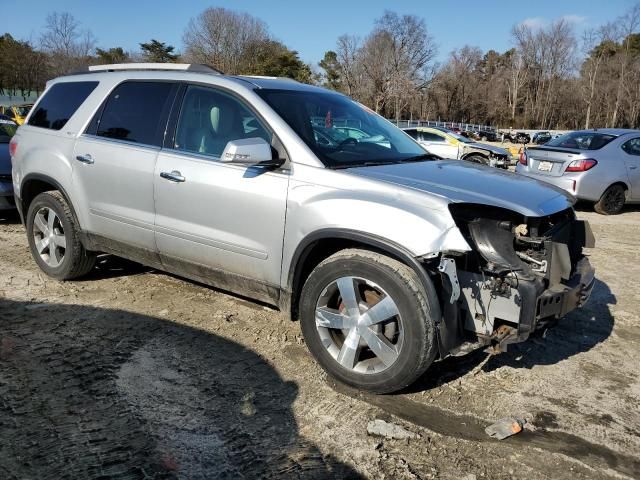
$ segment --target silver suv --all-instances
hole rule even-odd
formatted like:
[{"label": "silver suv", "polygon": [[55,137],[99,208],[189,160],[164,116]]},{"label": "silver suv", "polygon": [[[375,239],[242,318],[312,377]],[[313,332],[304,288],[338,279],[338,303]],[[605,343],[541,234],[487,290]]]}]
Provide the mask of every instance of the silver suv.
[{"label": "silver suv", "polygon": [[586,302],[594,284],[594,272],[581,250],[594,244],[588,224],[575,218],[570,195],[523,177],[467,162],[434,160],[412,138],[361,104],[337,93],[284,79],[226,76],[200,65],[131,65],[92,66],[89,72],[52,80],[12,142],[14,191],[34,260],[46,274],[64,281],[89,273],[99,252],[110,253],[274,305],[299,321],[309,350],[328,373],[347,384],[377,392],[392,392],[413,383],[435,359],[483,348],[502,352],[510,343],[523,341],[535,330]]}]

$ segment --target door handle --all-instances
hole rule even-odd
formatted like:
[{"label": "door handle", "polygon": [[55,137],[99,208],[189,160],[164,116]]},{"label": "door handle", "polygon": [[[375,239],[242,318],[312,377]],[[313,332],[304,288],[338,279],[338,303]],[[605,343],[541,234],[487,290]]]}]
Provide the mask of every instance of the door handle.
[{"label": "door handle", "polygon": [[85,154],[83,155],[78,155],[76,156],[76,160],[86,164],[92,164],[95,162],[90,154]]},{"label": "door handle", "polygon": [[633,165],[628,168],[632,170],[638,169],[636,168],[638,167]]},{"label": "door handle", "polygon": [[170,181],[180,183],[178,182],[183,182],[186,180],[184,176],[182,176],[181,172],[176,170],[174,170],[170,172],[161,172],[160,175],[161,177]]}]

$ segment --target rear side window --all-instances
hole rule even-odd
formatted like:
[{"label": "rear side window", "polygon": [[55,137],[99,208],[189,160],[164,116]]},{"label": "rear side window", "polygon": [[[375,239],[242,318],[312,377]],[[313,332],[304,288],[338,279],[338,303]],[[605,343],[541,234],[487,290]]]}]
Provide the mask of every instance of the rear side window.
[{"label": "rear side window", "polygon": [[635,138],[630,140],[623,144],[621,148],[628,154],[638,156],[640,156],[640,136],[639,138]]},{"label": "rear side window", "polygon": [[58,83],[52,86],[38,104],[36,109],[29,119],[28,124],[33,126],[55,130],[59,130],[63,128],[71,117],[97,86],[99,82],[91,81],[84,82],[70,82]]},{"label": "rear side window", "polygon": [[551,140],[544,145],[546,146],[568,148],[582,150],[596,150],[603,147],[616,138],[616,136],[597,132],[579,132],[571,132]]},{"label": "rear side window", "polygon": [[418,137],[418,133],[417,130],[413,129],[409,129],[411,130],[404,130],[405,132],[406,133],[414,139],[416,139],[416,141]]},{"label": "rear side window", "polygon": [[167,82],[126,82],[116,87],[108,97],[97,122],[91,122],[90,131],[93,125],[97,136],[156,146],[161,146],[168,114],[178,85]]},{"label": "rear side window", "polygon": [[445,140],[444,138],[436,134],[428,132],[422,132],[420,133],[422,141],[439,142],[444,142]]}]

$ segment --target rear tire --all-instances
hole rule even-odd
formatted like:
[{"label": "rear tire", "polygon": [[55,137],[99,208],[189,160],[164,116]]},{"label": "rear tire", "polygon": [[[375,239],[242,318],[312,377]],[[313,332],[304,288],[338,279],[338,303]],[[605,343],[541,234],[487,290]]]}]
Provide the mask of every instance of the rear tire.
[{"label": "rear tire", "polygon": [[420,377],[436,357],[436,321],[441,312],[433,284],[425,287],[412,269],[396,260],[377,253],[356,249],[347,249],[339,252],[324,260],[312,271],[301,292],[300,303],[301,329],[309,350],[326,372],[339,381],[357,388],[378,393],[390,393],[406,387]]},{"label": "rear tire", "polygon": [[69,280],[83,276],[93,269],[97,260],[94,252],[87,251],[83,246],[80,240],[80,229],[67,201],[59,191],[49,191],[37,195],[31,203],[27,212],[26,225],[28,241],[32,256],[40,268],[49,276],[59,280]]},{"label": "rear tire", "polygon": [[620,213],[625,204],[626,196],[626,190],[621,184],[616,184],[611,186],[604,192],[599,201],[595,203],[594,210],[598,213],[604,215],[614,215]]}]

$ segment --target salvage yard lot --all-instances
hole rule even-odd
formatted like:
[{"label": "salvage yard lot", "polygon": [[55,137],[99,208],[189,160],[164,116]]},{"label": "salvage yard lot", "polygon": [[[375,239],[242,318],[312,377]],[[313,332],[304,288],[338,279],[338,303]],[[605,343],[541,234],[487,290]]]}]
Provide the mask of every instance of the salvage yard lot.
[{"label": "salvage yard lot", "polygon": [[[87,280],[59,283],[42,274],[29,255],[24,229],[13,216],[0,222],[0,466],[0,478],[46,478],[98,476],[212,478],[260,477],[481,478],[635,478],[640,473],[640,378],[637,359],[640,346],[640,209],[628,208],[617,217],[598,216],[585,207],[578,215],[592,223],[598,247],[589,253],[599,281],[586,308],[572,313],[556,326],[478,367],[487,355],[481,352],[434,364],[417,384],[397,395],[381,396],[362,394],[331,383],[306,351],[297,325],[270,308],[122,260],[107,256]],[[483,428],[494,420],[510,415],[529,418],[534,429],[499,442],[487,437]],[[368,436],[367,423],[375,418],[394,423],[420,435],[407,441]]]}]

